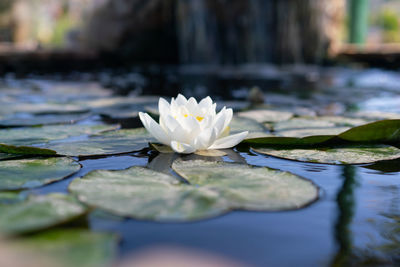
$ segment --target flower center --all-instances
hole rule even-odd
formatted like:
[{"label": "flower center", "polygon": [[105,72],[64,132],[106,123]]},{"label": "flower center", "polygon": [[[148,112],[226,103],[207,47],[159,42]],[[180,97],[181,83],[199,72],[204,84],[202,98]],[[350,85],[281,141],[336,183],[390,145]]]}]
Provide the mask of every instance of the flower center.
[{"label": "flower center", "polygon": [[[204,117],[198,116],[195,117],[195,118],[200,122],[204,119]],[[183,115],[186,119],[186,117],[190,116],[194,117],[193,115],[191,114],[185,114]]]}]

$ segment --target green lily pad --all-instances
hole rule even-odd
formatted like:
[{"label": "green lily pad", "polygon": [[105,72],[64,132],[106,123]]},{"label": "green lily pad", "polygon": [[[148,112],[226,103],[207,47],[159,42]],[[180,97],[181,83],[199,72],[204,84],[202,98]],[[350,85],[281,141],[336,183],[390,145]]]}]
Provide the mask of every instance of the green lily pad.
[{"label": "green lily pad", "polygon": [[69,189],[80,200],[88,205],[100,208],[114,214],[136,218],[160,221],[186,221],[202,219],[218,215],[234,209],[261,210],[265,211],[282,210],[299,208],[310,203],[318,197],[318,189],[309,181],[302,179],[295,175],[266,168],[251,167],[247,165],[218,162],[209,162],[201,160],[185,161],[177,160],[172,165],[173,169],[190,183],[184,183],[176,177],[141,167],[133,167],[129,169],[120,171],[93,171],[81,179],[76,179],[70,184]]},{"label": "green lily pad", "polygon": [[293,118],[293,119],[285,121],[278,122],[273,124],[273,128],[275,132],[278,132],[286,130],[302,129],[319,128],[329,128],[334,127],[336,126],[334,122],[322,120],[318,120],[311,118]]},{"label": "green lily pad", "polygon": [[241,112],[240,111],[237,115],[240,117],[242,117],[254,120],[260,123],[267,122],[275,122],[284,121],[288,120],[293,117],[294,114],[290,112],[282,111],[270,110],[265,109],[261,110],[253,110]]},{"label": "green lily pad", "polygon": [[351,128],[347,127],[331,127],[329,128],[316,128],[298,129],[281,131],[277,133],[276,132],[277,136],[290,137],[305,137],[309,136],[326,135],[337,135]]},{"label": "green lily pad", "polygon": [[354,142],[400,142],[400,119],[398,120],[386,120],[374,122],[356,127],[350,129],[342,134],[338,135],[338,137],[344,140]]},{"label": "green lily pad", "polygon": [[[311,132],[311,130],[329,131],[329,129],[335,130],[336,129],[343,129],[347,130],[351,127],[353,127],[368,123],[368,121],[363,119],[357,118],[352,118],[337,116],[323,116],[319,117],[307,117],[293,118],[289,120],[283,121],[278,122],[273,124],[273,128],[275,132],[279,135],[283,136],[282,132],[297,130],[307,130]],[[287,133],[285,136],[289,136]],[[321,133],[317,135],[321,135]]]},{"label": "green lily pad", "polygon": [[156,104],[160,98],[152,96],[141,96],[139,97],[111,97],[98,99],[90,101],[86,101],[82,104],[91,109],[94,113],[108,116],[112,118],[126,118],[127,115],[133,115],[140,111],[144,111],[146,106]]},{"label": "green lily pad", "polygon": [[73,197],[61,194],[48,194],[50,195],[35,196],[31,196],[25,201],[12,204],[0,204],[0,232],[3,234],[18,234],[27,233],[44,229],[67,222],[82,215],[86,212],[86,208],[75,199]]},{"label": "green lily pad", "polygon": [[161,221],[181,221],[202,219],[218,215],[226,211],[227,207],[224,201],[220,199],[218,193],[206,188],[197,188],[183,183],[176,178],[172,176],[140,167],[135,166],[126,170],[118,171],[108,171],[102,170],[94,171],[88,174],[81,179],[76,179],[69,185],[69,190],[78,197],[79,200],[89,205],[103,209],[113,214],[141,219]]},{"label": "green lily pad", "polygon": [[41,148],[26,146],[18,146],[2,144],[0,142],[0,151],[3,155],[3,159],[8,158],[12,155],[16,156],[17,155],[56,155],[56,152],[52,150]]},{"label": "green lily pad", "polygon": [[131,129],[106,132],[102,134],[92,136],[85,140],[73,141],[57,142],[53,142],[45,144],[44,147],[48,149],[55,150],[60,155],[85,157],[99,155],[111,155],[138,151],[148,147],[148,143],[155,141],[144,128],[140,128],[136,129]]},{"label": "green lily pad", "polygon": [[55,158],[48,158],[26,159],[12,160],[0,161],[0,190],[12,190],[37,187],[56,181],[60,180],[76,172],[81,168],[80,164],[70,158],[62,157],[57,157]]},{"label": "green lily pad", "polygon": [[392,146],[380,145],[363,145],[355,146],[330,148],[296,149],[280,149],[258,148],[252,148],[255,152],[268,155],[286,159],[308,162],[331,164],[353,164],[372,163],[378,161],[395,159],[400,157],[400,149]]},{"label": "green lily pad", "polygon": [[44,143],[54,140],[59,140],[71,137],[85,135],[89,135],[98,134],[104,131],[112,130],[116,128],[116,126],[104,125],[53,125],[49,126],[33,127],[16,128],[0,129],[0,143],[5,143],[9,145],[33,145],[37,144]]},{"label": "green lily pad", "polygon": [[62,266],[69,267],[73,266],[88,267],[107,267],[112,265],[112,261],[115,259],[118,239],[116,235],[111,233],[97,233],[82,229],[57,229],[39,233],[26,237],[18,239],[10,243],[12,248],[31,253],[56,264],[56,266]]},{"label": "green lily pad", "polygon": [[[302,137],[284,137],[280,136],[272,137],[247,138],[242,142],[262,147],[271,147],[282,146],[282,148],[287,148],[287,146],[297,147],[300,146],[320,146],[329,141],[331,145],[340,145],[344,143],[360,144],[371,143],[385,144],[390,143],[400,143],[400,120],[383,120],[362,125],[351,128],[339,134],[334,135],[335,131],[337,132],[338,128],[333,127],[323,128],[325,127],[311,129],[316,129],[319,131],[324,128],[323,133],[328,129],[332,130],[333,135],[314,135]],[[293,135],[303,136],[304,132],[297,132],[297,129],[301,129],[302,127],[292,130]],[[287,133],[288,129],[284,131],[279,132],[276,134],[283,133]],[[303,129],[312,130],[309,128],[303,128]],[[290,126],[295,128],[295,125]]]},{"label": "green lily pad", "polygon": [[263,133],[267,130],[266,129],[263,125],[253,120],[247,118],[243,118],[235,116],[234,116],[229,126],[230,128],[230,132],[233,134],[245,131],[249,131],[249,133]]},{"label": "green lily pad", "polygon": [[221,198],[226,200],[231,209],[240,209],[264,211],[269,211],[293,209],[299,208],[308,204],[318,198],[318,189],[313,183],[288,172],[283,172],[263,167],[254,167],[247,165],[222,162],[196,160],[190,161],[176,160],[172,166],[173,170],[190,182],[193,186],[205,188],[218,192]]}]

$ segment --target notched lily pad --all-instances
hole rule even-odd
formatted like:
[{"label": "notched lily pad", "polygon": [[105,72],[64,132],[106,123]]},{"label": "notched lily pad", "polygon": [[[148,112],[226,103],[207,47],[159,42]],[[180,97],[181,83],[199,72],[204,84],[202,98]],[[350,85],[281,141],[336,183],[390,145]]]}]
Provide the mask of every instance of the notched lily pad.
[{"label": "notched lily pad", "polygon": [[12,204],[0,204],[0,232],[3,234],[18,234],[27,233],[44,229],[67,222],[82,215],[86,212],[86,208],[73,197],[61,194],[48,194],[50,195],[35,196],[31,196],[25,201]]},{"label": "notched lily pad", "polygon": [[255,152],[268,155],[286,159],[308,162],[331,164],[353,164],[372,163],[378,161],[395,159],[400,157],[400,149],[392,146],[382,145],[356,145],[358,146],[351,145],[353,146],[330,148],[297,149],[281,149],[259,148],[252,148]]},{"label": "notched lily pad", "polygon": [[97,233],[82,229],[58,229],[39,233],[23,238],[18,239],[10,244],[14,249],[19,249],[23,251],[30,252],[41,257],[45,257],[50,262],[55,262],[59,266],[72,267],[70,266],[91,267],[107,267],[111,265],[116,256],[117,246],[118,239],[116,235],[111,233]]},{"label": "notched lily pad", "polygon": [[28,159],[10,160],[0,161],[0,190],[13,190],[38,187],[52,182],[60,180],[78,171],[81,167],[79,163],[67,157],[57,157],[53,158],[44,158]]},{"label": "notched lily pad", "polygon": [[271,211],[293,209],[299,208],[312,202],[318,197],[318,189],[312,182],[301,178],[291,173],[278,171],[263,167],[254,167],[247,165],[221,162],[197,160],[189,161],[178,160],[173,163],[172,168],[192,184],[193,186],[205,188],[218,192],[221,198],[226,200],[231,209],[240,209],[264,211]]},{"label": "notched lily pad", "polygon": [[69,190],[78,197],[79,200],[91,206],[94,206],[108,211],[113,214],[141,219],[161,221],[181,221],[202,219],[218,215],[226,211],[227,207],[224,201],[220,199],[218,193],[204,188],[197,188],[183,183],[173,176],[154,171],[141,167],[132,167],[128,169],[120,171],[106,171],[102,170],[94,171],[85,176],[81,179],[76,179],[69,185]]}]

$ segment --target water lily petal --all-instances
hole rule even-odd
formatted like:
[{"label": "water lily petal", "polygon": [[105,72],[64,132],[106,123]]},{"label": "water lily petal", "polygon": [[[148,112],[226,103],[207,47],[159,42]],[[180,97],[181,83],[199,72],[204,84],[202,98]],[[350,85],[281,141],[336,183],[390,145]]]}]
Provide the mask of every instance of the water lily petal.
[{"label": "water lily petal", "polygon": [[169,103],[163,98],[160,98],[158,104],[159,112],[160,116],[165,116],[170,114],[170,112],[171,108]]},{"label": "water lily petal", "polygon": [[217,132],[217,136],[218,136],[223,132],[225,124],[226,118],[226,112],[225,106],[216,116],[214,120],[214,124],[213,127],[216,128]]},{"label": "water lily petal", "polygon": [[182,94],[178,94],[177,98],[176,99],[176,104],[180,106],[182,106],[180,105],[184,106],[186,105],[188,101]]},{"label": "water lily petal", "polygon": [[170,145],[172,149],[176,152],[185,154],[189,154],[195,152],[196,149],[194,147],[187,144],[175,141],[171,141]]},{"label": "water lily petal", "polygon": [[146,113],[140,112],[139,111],[139,116],[144,126],[151,135],[155,138],[161,143],[167,145],[169,145],[170,141],[170,139],[168,135],[167,134],[157,122]]},{"label": "water lily petal", "polygon": [[229,148],[235,146],[241,142],[248,134],[248,131],[244,131],[246,132],[243,132],[229,136],[218,139],[208,148],[210,149],[222,149]]},{"label": "water lily petal", "polygon": [[233,117],[233,110],[230,108],[229,108],[225,110],[225,120],[224,129],[229,125]]},{"label": "water lily petal", "polygon": [[200,131],[200,124],[198,120],[192,116],[188,116],[183,118],[179,121],[181,125],[184,129],[185,129],[189,131]]},{"label": "water lily petal", "polygon": [[180,124],[175,118],[170,115],[166,115],[168,116],[160,116],[160,124],[163,129],[169,134],[175,130]]},{"label": "water lily petal", "polygon": [[210,109],[213,103],[212,102],[212,98],[211,100],[210,96],[206,96],[208,97],[202,99],[199,103],[199,108],[202,109],[206,109],[206,110]]},{"label": "water lily petal", "polygon": [[198,150],[204,150],[206,149],[215,141],[216,137],[216,130],[212,128],[208,128],[198,134],[199,135],[195,138],[194,145],[197,151]]}]

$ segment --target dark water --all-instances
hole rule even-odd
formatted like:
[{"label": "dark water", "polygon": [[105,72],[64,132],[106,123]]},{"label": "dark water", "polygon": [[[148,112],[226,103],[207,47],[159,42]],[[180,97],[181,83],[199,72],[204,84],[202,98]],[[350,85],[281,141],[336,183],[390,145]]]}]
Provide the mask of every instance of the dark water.
[{"label": "dark water", "polygon": [[[304,163],[260,155],[247,151],[232,151],[230,157],[223,157],[227,161],[234,161],[288,171],[313,181],[320,189],[320,199],[303,209],[281,212],[259,212],[235,211],[209,220],[187,223],[170,223],[166,224],[117,218],[110,215],[97,213],[90,216],[88,223],[92,230],[117,232],[121,236],[120,255],[125,256],[143,249],[161,245],[191,248],[214,253],[244,263],[257,266],[321,266],[366,265],[370,263],[379,266],[400,264],[400,160],[396,160],[364,165],[333,165]],[[323,109],[332,103],[343,103],[345,109],[358,102],[360,109],[394,112],[400,112],[400,100],[397,74],[373,70],[365,72],[330,70],[341,75],[326,78],[323,73],[308,71],[300,74],[294,70],[274,74],[275,70],[250,67],[239,70],[225,70],[217,73],[207,69],[208,75],[204,76],[204,69],[188,68],[182,71],[185,75],[177,76],[175,71],[160,74],[139,85],[136,76],[133,87],[127,82],[113,83],[111,87],[123,94],[129,88],[153,93],[174,94],[178,91],[199,97],[213,92],[217,99],[246,99],[249,84],[260,86],[264,92],[267,103],[288,108],[294,102],[309,108],[315,107]],[[117,170],[139,165],[168,171],[169,158],[144,152],[93,159],[79,160],[83,167],[78,173],[62,181],[32,190],[35,193],[66,192],[70,182],[93,170],[100,169]],[[321,98],[320,83],[313,82],[316,74],[319,81],[326,79],[323,85],[326,94]],[[126,76],[114,76],[114,80],[126,81]],[[295,84],[300,90],[290,91]],[[287,96],[283,102],[281,95]]]}]

